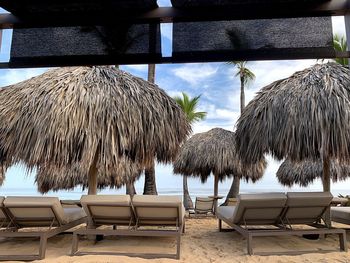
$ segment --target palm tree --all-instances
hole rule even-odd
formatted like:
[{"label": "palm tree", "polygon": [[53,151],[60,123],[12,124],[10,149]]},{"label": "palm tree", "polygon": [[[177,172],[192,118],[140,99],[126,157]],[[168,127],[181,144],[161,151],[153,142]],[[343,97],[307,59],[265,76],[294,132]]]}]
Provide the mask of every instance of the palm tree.
[{"label": "palm tree", "polygon": [[[156,181],[155,178],[155,167],[154,160],[147,168],[146,166],[144,173],[145,173],[145,177],[144,190],[143,194],[146,195],[157,195]],[[148,67],[148,81],[152,83],[155,83],[155,64],[149,64]]]},{"label": "palm tree", "polygon": [[[174,98],[177,103],[178,103],[185,113],[190,124],[192,124],[199,121],[204,119],[206,117],[207,113],[208,112],[198,112],[196,111],[201,95],[195,97],[191,99],[186,93],[182,92],[182,97],[176,96]],[[193,203],[190,197],[188,189],[187,180],[187,176],[183,176],[183,195],[184,205],[186,209],[187,210],[191,208],[193,208]]]},{"label": "palm tree", "polygon": [[[338,51],[343,52],[347,51],[347,42],[345,37],[343,36],[337,35],[339,34],[334,34],[333,39],[333,45],[335,50]],[[335,61],[340,64],[344,66],[348,66],[349,64],[349,59],[347,58],[335,58]]]},{"label": "palm tree", "polygon": [[[246,66],[247,62],[245,61],[231,61],[233,62],[229,62],[229,64],[234,65],[237,69],[235,76],[239,76],[240,80],[240,109],[241,113],[245,106],[245,86],[247,86],[250,82],[254,81],[255,77],[254,73],[249,69]],[[229,198],[236,197],[238,196],[240,187],[240,179],[234,177],[233,180],[232,184],[229,191],[224,204],[227,204]]]}]

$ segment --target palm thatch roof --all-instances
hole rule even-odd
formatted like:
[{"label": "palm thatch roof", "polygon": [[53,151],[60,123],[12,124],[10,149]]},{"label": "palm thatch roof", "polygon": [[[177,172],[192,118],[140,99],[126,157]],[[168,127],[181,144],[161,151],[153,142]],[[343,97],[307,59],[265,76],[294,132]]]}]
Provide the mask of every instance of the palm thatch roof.
[{"label": "palm thatch roof", "polygon": [[73,67],[53,69],[41,75],[19,83],[1,89],[0,96],[0,163],[10,159],[15,163],[22,161],[30,168],[36,168],[47,165],[51,165],[61,169],[78,164],[85,175],[93,162],[97,159],[97,165],[103,168],[107,174],[113,174],[118,164],[121,156],[126,156],[131,160],[141,164],[153,162],[154,158],[160,162],[170,162],[175,158],[180,145],[187,137],[191,129],[186,117],[176,102],[157,86],[118,69],[106,66],[95,66],[91,67]]},{"label": "palm thatch roof", "polygon": [[[316,179],[322,178],[323,172],[323,167],[321,161],[315,162],[316,161],[307,160],[299,162],[293,162],[287,159],[281,165],[276,173],[278,180],[282,185],[291,187],[295,184],[305,187],[312,183]],[[333,182],[347,179],[350,175],[350,164],[342,164],[336,160],[332,160],[330,167],[330,175]]]},{"label": "palm thatch roof", "polygon": [[254,165],[244,167],[239,160],[235,150],[234,139],[235,135],[233,132],[218,128],[214,128],[207,132],[195,134],[184,143],[174,163],[174,173],[190,176],[200,177],[203,183],[205,182],[211,173],[219,177],[219,180],[234,176],[240,178],[250,179],[254,182],[262,177],[263,174],[266,167],[266,162],[264,159]]},{"label": "palm thatch roof", "polygon": [[277,81],[263,88],[244,109],[237,123],[236,136],[236,142],[237,152],[244,163],[257,163],[265,154],[270,153],[277,159],[289,158],[293,161],[300,161],[304,159],[311,159],[315,160],[335,158],[341,161],[350,157],[350,70],[336,63],[328,63],[324,64],[318,64],[294,74],[288,78]]},{"label": "palm thatch roof", "polygon": [[[81,168],[79,164],[75,164],[69,168],[60,168],[53,166],[45,165],[47,166],[42,166],[38,169],[35,181],[37,184],[38,191],[41,193],[46,193],[51,190],[53,191],[66,190],[72,190],[77,186],[81,185],[84,189],[89,187],[88,182],[88,176],[85,170]],[[112,174],[108,168],[107,170],[102,166],[98,166],[97,179],[97,186],[99,189],[110,188],[120,188],[128,182],[132,183],[137,180],[138,180],[142,172],[141,166],[131,162],[128,158],[123,158],[118,162],[119,166],[114,168],[113,172]]]}]

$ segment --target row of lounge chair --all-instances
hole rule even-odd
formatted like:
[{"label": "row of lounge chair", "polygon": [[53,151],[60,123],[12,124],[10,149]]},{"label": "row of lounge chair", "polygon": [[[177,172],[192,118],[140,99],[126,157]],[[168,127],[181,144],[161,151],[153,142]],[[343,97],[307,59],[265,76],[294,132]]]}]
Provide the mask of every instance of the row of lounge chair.
[{"label": "row of lounge chair", "polygon": [[253,253],[253,237],[260,236],[273,236],[294,235],[298,236],[307,235],[319,235],[334,234],[339,236],[340,251],[347,251],[346,240],[346,233],[344,229],[334,228],[327,224],[323,217],[326,210],[329,209],[333,197],[330,193],[324,192],[300,192],[296,193],[290,193],[248,194],[241,194],[238,199],[236,206],[223,206],[218,208],[216,215],[219,221],[219,230],[223,232],[222,221],[226,223],[236,231],[245,237],[247,241],[247,251],[251,256]]},{"label": "row of lounge chair", "polygon": [[[73,232],[73,238],[71,255],[76,255],[97,254],[93,252],[78,252],[78,246],[79,236],[83,235],[126,236],[166,236],[175,237],[177,242],[176,253],[170,256],[178,259],[180,256],[180,243],[181,235],[185,228],[185,222],[184,220],[185,210],[182,203],[181,197],[171,196],[134,196],[132,200],[129,195],[99,195],[95,196],[82,196],[81,201],[82,208],[77,206],[63,206],[57,197],[0,197],[0,223],[2,230],[0,233],[0,237],[11,238],[36,237],[40,237],[39,253],[27,255],[1,255],[0,260],[30,260],[43,259],[45,255],[47,243],[47,239],[74,227],[87,223],[86,225],[78,229]],[[44,227],[43,231],[21,231],[30,228],[36,228],[38,227]],[[169,255],[153,254],[152,257],[169,257]],[[97,228],[101,226],[113,226],[113,229]],[[145,226],[153,226],[153,228],[149,228],[141,229]],[[122,229],[118,229],[119,226],[127,226]]]},{"label": "row of lounge chair", "polygon": [[[180,197],[172,196],[149,196],[137,195],[132,198],[128,195],[97,195],[93,196],[82,196],[80,203],[82,207],[70,205],[63,206],[57,197],[0,197],[0,237],[12,238],[25,237],[40,237],[39,253],[34,255],[0,255],[0,260],[31,260],[44,258],[48,238],[84,223],[87,223],[73,232],[72,248],[71,255],[104,254],[100,252],[81,252],[78,248],[80,236],[94,236],[98,235],[109,236],[143,236],[162,237],[167,236],[176,238],[176,253],[172,255],[156,254],[147,255],[153,257],[173,257],[179,260],[180,252],[181,235],[185,229],[185,211]],[[335,234],[339,236],[340,251],[347,251],[345,230],[334,228],[322,222],[324,213],[330,206],[332,195],[328,193],[277,193],[240,195],[235,206],[223,206],[218,208],[216,215],[219,221],[219,230],[223,231],[222,222],[224,222],[247,239],[247,250],[249,254],[253,254],[252,240],[256,236],[303,235],[308,234]],[[45,227],[44,231],[21,231],[27,228],[32,228]],[[339,217],[339,211],[332,210],[332,216],[336,215]],[[305,224],[310,228],[305,230]],[[107,254],[116,254],[111,251]],[[295,228],[299,225],[303,228]],[[132,256],[137,254],[127,254]]]}]

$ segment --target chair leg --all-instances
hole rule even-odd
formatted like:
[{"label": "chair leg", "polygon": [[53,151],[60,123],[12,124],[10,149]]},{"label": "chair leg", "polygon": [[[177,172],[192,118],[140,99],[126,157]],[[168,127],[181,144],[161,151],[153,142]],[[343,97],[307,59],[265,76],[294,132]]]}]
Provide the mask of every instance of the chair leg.
[{"label": "chair leg", "polygon": [[73,232],[72,243],[71,256],[73,256],[78,250],[78,246],[79,238],[78,234],[74,233]]},{"label": "chair leg", "polygon": [[339,235],[340,251],[347,251],[346,240],[346,234],[345,232],[340,234]]},{"label": "chair leg", "polygon": [[222,221],[220,218],[218,221],[219,232],[222,232]]},{"label": "chair leg", "polygon": [[181,234],[180,232],[177,236],[177,246],[176,255],[176,259],[180,259],[180,254],[181,240]]},{"label": "chair leg", "polygon": [[44,234],[40,236],[39,254],[39,259],[44,259],[45,257],[46,250],[47,244],[47,236]]},{"label": "chair leg", "polygon": [[183,220],[182,232],[184,235],[185,231],[185,220]]},{"label": "chair leg", "polygon": [[252,244],[253,246],[252,241],[252,236],[253,235],[249,234],[247,236],[247,251],[249,255],[253,255],[253,249]]}]

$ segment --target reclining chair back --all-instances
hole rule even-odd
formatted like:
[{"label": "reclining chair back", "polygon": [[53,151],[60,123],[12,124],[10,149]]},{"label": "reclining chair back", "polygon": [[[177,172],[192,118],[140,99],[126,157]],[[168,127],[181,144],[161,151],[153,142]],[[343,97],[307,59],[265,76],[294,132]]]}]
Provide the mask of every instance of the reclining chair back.
[{"label": "reclining chair back", "polygon": [[125,225],[129,226],[134,225],[134,213],[132,208],[131,199],[129,195],[85,195],[81,197],[81,203],[86,213],[91,219],[95,226],[102,225]]},{"label": "reclining chair back", "polygon": [[175,196],[163,196],[141,195],[135,195],[132,200],[135,212],[136,217],[136,221],[137,226],[152,225],[176,226],[177,227],[182,226],[184,218],[185,210],[183,206],[181,197]]},{"label": "reclining chair back", "polygon": [[290,192],[286,194],[288,198],[286,208],[283,218],[284,223],[289,224],[310,224],[315,223],[320,220],[322,216],[326,210],[330,205],[331,201],[333,197],[330,192]]},{"label": "reclining chair back", "polygon": [[232,219],[234,224],[241,225],[248,225],[271,224],[276,224],[281,223],[281,216],[286,204],[287,198],[285,194],[281,193],[266,193],[262,194],[243,194],[239,195],[237,203],[235,207],[234,212]]},{"label": "reclining chair back", "polygon": [[214,200],[213,198],[197,197],[195,203],[195,212],[201,214],[199,213],[204,213],[213,212]]},{"label": "reclining chair back", "polygon": [[57,197],[7,197],[4,201],[4,206],[8,215],[11,220],[16,226],[23,227],[42,227],[59,226],[65,224],[66,222],[64,211],[60,202]]}]

